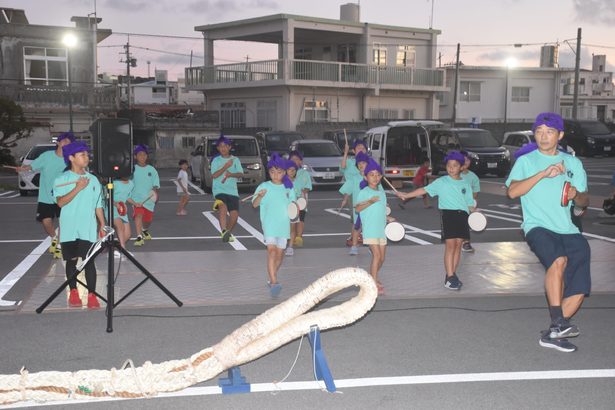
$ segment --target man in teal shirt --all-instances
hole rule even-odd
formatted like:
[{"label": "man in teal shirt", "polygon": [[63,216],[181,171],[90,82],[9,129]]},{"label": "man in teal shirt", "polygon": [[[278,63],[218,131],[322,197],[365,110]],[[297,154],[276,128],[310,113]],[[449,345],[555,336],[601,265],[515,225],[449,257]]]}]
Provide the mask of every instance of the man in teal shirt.
[{"label": "man in teal shirt", "polygon": [[52,240],[48,251],[53,254],[55,258],[62,258],[62,254],[56,234],[53,219],[60,217],[60,210],[52,194],[54,181],[66,168],[62,151],[63,147],[75,141],[75,136],[70,131],[57,136],[57,146],[55,150],[44,152],[29,165],[17,167],[17,172],[28,171],[32,170],[40,172],[36,221],[41,222],[45,231]]},{"label": "man in teal shirt", "polygon": [[[564,136],[564,128],[563,119],[557,114],[548,112],[539,114],[532,128],[534,132],[537,149],[522,156],[517,160],[506,182],[509,198],[521,198],[523,217],[522,227],[528,244],[546,270],[545,287],[551,320],[550,328],[541,333],[539,345],[565,352],[572,352],[576,350],[576,346],[569,342],[567,338],[579,336],[578,326],[570,323],[570,319],[579,309],[585,297],[589,295],[591,288],[590,263],[590,246],[572,221],[570,209],[573,199],[577,207],[588,207],[587,177],[580,160],[573,156],[561,153],[558,149],[558,143]],[[571,183],[566,194],[571,203],[565,203],[562,199],[565,182]]]}]

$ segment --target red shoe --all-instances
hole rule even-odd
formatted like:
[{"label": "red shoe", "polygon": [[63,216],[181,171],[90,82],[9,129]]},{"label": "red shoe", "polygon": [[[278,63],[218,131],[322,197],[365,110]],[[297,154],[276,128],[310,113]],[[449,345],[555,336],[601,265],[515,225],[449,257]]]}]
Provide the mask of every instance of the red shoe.
[{"label": "red shoe", "polygon": [[99,309],[100,307],[99,301],[94,293],[88,293],[88,301],[87,305],[88,309]]},{"label": "red shoe", "polygon": [[82,307],[82,302],[79,293],[77,289],[72,289],[70,290],[69,299],[69,307]]}]

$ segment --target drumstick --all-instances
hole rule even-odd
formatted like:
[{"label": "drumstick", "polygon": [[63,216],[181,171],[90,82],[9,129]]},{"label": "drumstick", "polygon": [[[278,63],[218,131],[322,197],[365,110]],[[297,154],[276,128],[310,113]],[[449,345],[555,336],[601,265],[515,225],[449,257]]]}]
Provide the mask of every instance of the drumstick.
[{"label": "drumstick", "polygon": [[348,145],[348,141],[347,136],[346,129],[343,129],[345,140],[345,144]]},{"label": "drumstick", "polygon": [[390,183],[392,182],[389,182],[387,178],[383,176],[383,178],[382,178],[391,188],[395,193],[399,193],[398,192],[395,187]]},{"label": "drumstick", "polygon": [[17,170],[19,168],[15,166],[3,165],[1,166],[5,168]]},{"label": "drumstick", "polygon": [[250,199],[254,197],[257,193],[255,193],[253,194],[248,196],[242,199],[241,198],[241,202],[245,202]]},{"label": "drumstick", "polygon": [[75,184],[79,181],[77,180],[73,181],[72,181],[60,184],[55,186],[56,188],[59,187],[60,187],[72,184]]}]

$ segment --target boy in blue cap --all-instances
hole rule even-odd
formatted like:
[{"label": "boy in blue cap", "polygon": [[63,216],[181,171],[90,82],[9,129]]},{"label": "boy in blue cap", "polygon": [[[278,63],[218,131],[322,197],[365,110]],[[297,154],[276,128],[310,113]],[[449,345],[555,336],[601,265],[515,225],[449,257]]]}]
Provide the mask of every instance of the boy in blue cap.
[{"label": "boy in blue cap", "polygon": [[287,242],[290,238],[290,219],[288,213],[288,207],[296,198],[292,183],[286,174],[287,161],[276,153],[272,153],[271,158],[267,165],[269,171],[270,181],[263,182],[256,188],[252,203],[254,208],[260,207],[260,217],[265,243],[267,247],[267,267],[269,279],[268,284],[271,296],[275,298],[279,296],[282,288],[277,279],[277,273],[282,263]]},{"label": "boy in blue cap", "polygon": [[[67,170],[55,179],[53,193],[58,205],[62,210],[60,217],[60,241],[66,266],[66,276],[71,279],[77,271],[77,260],[80,257],[85,260],[88,251],[97,239],[97,233],[105,225],[105,221],[103,209],[102,186],[96,177],[87,171],[90,149],[84,141],[78,141],[63,146],[63,155]],[[88,292],[87,305],[89,309],[96,309],[100,307],[99,303],[95,294],[96,284],[96,269],[92,258],[85,266],[85,273]],[[82,303],[77,288],[76,280],[74,277],[69,283],[70,292],[69,297],[69,307],[81,307]]]},{"label": "boy in blue cap", "polygon": [[573,156],[561,153],[558,149],[558,143],[564,136],[564,121],[558,114],[547,112],[538,115],[532,127],[534,132],[537,149],[519,157],[515,163],[506,182],[509,198],[521,198],[523,217],[522,227],[528,244],[546,270],[545,287],[551,321],[549,329],[542,332],[539,341],[539,345],[565,352],[573,352],[577,347],[567,340],[580,334],[578,327],[570,322],[571,317],[578,311],[585,297],[590,294],[591,287],[590,264],[590,246],[572,221],[570,209],[571,203],[564,205],[561,200],[563,188],[566,181],[571,184],[567,194],[568,199],[580,207],[588,207],[587,177],[580,160]]},{"label": "boy in blue cap", "polygon": [[[152,238],[149,229],[153,220],[155,206],[157,201],[157,193],[160,187],[159,174],[155,168],[147,163],[148,159],[148,147],[145,145],[137,145],[133,151],[136,161],[133,172],[132,179],[134,186],[131,198],[134,203],[133,216],[137,237],[134,243],[135,246],[143,246],[145,240],[151,240]],[[157,192],[153,199],[151,196],[152,190]]]},{"label": "boy in blue cap", "polygon": [[16,168],[16,172],[31,171],[40,171],[40,174],[36,220],[42,223],[44,230],[52,239],[48,251],[54,255],[54,258],[61,259],[62,254],[56,234],[54,226],[53,219],[60,217],[60,208],[53,197],[53,184],[55,180],[66,168],[62,151],[63,147],[75,141],[75,135],[71,132],[65,132],[58,136],[56,142],[57,146],[55,150],[44,152],[29,165],[22,166]]},{"label": "boy in blue cap", "polygon": [[[213,180],[212,191],[217,204],[218,216],[221,232],[221,237],[223,242],[233,242],[235,239],[231,233],[238,220],[239,214],[239,195],[237,185],[237,179],[243,177],[244,172],[239,159],[230,153],[232,141],[221,134],[215,144],[219,153],[211,162],[211,172]],[[227,222],[227,213],[228,211],[229,217]]]},{"label": "boy in blue cap", "polygon": [[408,193],[395,193],[401,199],[408,199],[427,194],[439,197],[438,206],[441,212],[442,239],[445,243],[444,265],[446,273],[444,285],[448,290],[460,290],[463,284],[459,279],[456,272],[460,262],[461,248],[464,240],[469,240],[469,227],[468,222],[469,212],[474,211],[477,205],[468,182],[462,179],[461,172],[466,157],[458,151],[451,151],[445,158],[447,175],[439,178],[425,187],[417,189]]}]

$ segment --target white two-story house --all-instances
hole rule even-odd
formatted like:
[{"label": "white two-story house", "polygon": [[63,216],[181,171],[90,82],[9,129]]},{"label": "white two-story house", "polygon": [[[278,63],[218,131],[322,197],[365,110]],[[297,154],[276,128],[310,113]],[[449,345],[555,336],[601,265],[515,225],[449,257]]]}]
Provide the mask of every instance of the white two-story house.
[{"label": "white two-story house", "polygon": [[[439,118],[439,103],[435,94],[445,91],[445,70],[435,68],[438,30],[384,25],[360,22],[358,4],[341,5],[341,16],[340,20],[281,14],[195,27],[204,37],[205,66],[186,68],[186,84],[189,89],[205,92],[206,110],[219,110],[221,128],[266,127],[271,129],[294,130],[298,124],[309,122],[363,122],[369,119],[412,119]],[[276,59],[232,64],[214,65],[213,43],[217,40],[234,40],[278,44],[278,54]]]}]

